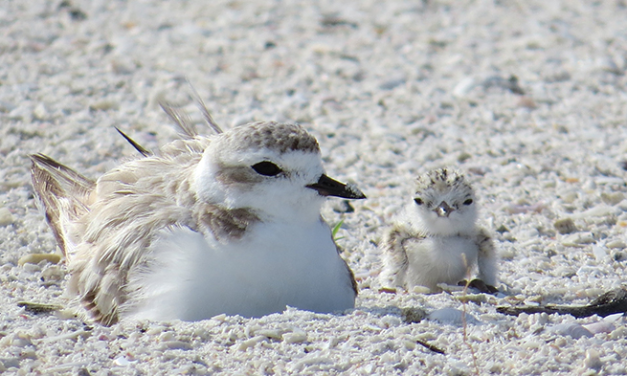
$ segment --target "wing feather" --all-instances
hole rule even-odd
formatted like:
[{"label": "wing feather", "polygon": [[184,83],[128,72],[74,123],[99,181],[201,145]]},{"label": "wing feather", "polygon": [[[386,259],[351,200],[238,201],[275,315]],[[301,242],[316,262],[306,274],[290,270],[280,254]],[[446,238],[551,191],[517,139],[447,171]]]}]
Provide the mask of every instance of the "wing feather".
[{"label": "wing feather", "polygon": [[43,205],[46,219],[64,256],[68,257],[68,227],[72,221],[76,220],[82,216],[88,211],[89,197],[95,186],[94,181],[85,177],[77,172],[47,156],[43,154],[34,154],[29,156],[32,162],[31,172],[32,176],[32,183],[37,196]]}]

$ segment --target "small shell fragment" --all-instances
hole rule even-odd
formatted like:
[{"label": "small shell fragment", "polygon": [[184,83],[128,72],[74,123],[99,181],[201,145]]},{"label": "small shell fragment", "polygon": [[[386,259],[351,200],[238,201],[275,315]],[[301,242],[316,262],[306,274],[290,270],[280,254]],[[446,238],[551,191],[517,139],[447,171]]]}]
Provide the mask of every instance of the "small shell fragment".
[{"label": "small shell fragment", "polygon": [[125,356],[121,356],[113,360],[113,364],[116,366],[121,367],[127,367],[134,363],[135,361],[129,359]]},{"label": "small shell fragment", "polygon": [[594,322],[582,325],[585,328],[589,331],[594,334],[601,333],[610,333],[616,329],[615,323],[621,321],[623,314],[621,313],[611,315],[607,316],[601,320]]},{"label": "small shell fragment", "polygon": [[574,222],[571,218],[564,218],[558,220],[554,222],[554,228],[561,234],[569,234],[577,231],[578,230]]},{"label": "small shell fragment", "polygon": [[65,274],[62,269],[58,266],[54,265],[44,269],[41,274],[41,277],[44,282],[59,282],[63,280],[65,275]]},{"label": "small shell fragment", "polygon": [[455,299],[461,302],[465,303],[472,302],[477,304],[486,303],[487,301],[487,296],[484,294],[463,294],[465,295],[460,295],[454,296]]},{"label": "small shell fragment", "polygon": [[307,341],[307,334],[303,331],[299,330],[291,333],[287,333],[283,335],[283,338],[284,342],[289,343],[301,343]]},{"label": "small shell fragment", "polygon": [[582,247],[582,245],[594,243],[596,241],[593,234],[589,232],[584,233],[577,233],[569,235],[563,238],[561,243],[565,246],[576,247]]},{"label": "small shell fragment", "polygon": [[0,226],[6,226],[14,222],[14,218],[12,214],[8,208],[4,207],[0,208]]},{"label": "small shell fragment", "polygon": [[620,209],[607,205],[599,205],[580,213],[574,215],[579,218],[586,219],[593,217],[603,217],[611,215],[616,215],[620,214]]},{"label": "small shell fragment", "polygon": [[443,324],[448,324],[452,325],[461,326],[464,324],[464,320],[468,324],[480,324],[481,322],[473,316],[469,314],[456,309],[450,308],[442,308],[444,309],[439,309],[432,312],[427,316],[429,320],[437,321]]},{"label": "small shell fragment", "polygon": [[565,324],[554,325],[551,329],[554,333],[559,334],[565,336],[569,336],[574,339],[578,339],[582,337],[592,337],[595,335],[581,325],[577,323],[563,323]]},{"label": "small shell fragment", "polygon": [[418,323],[428,316],[427,315],[426,311],[420,308],[413,307],[401,308],[401,315],[403,322],[408,324],[413,323]]},{"label": "small shell fragment", "polygon": [[27,312],[35,314],[45,314],[61,310],[65,307],[53,304],[48,304],[28,302],[23,301],[16,304],[20,307],[24,307]]},{"label": "small shell fragment", "polygon": [[176,341],[166,341],[161,343],[159,347],[162,350],[189,350],[194,349],[192,345],[188,343],[183,341],[179,341],[175,340]]},{"label": "small shell fragment", "polygon": [[255,331],[256,336],[257,335],[261,335],[270,338],[278,340],[282,340],[283,335],[283,331],[282,330],[270,329],[264,329],[266,330],[261,330]]},{"label": "small shell fragment", "polygon": [[622,249],[627,247],[627,246],[623,241],[619,240],[614,240],[607,243],[606,242],[606,247],[610,249]]},{"label": "small shell fragment", "polygon": [[609,205],[615,205],[621,202],[625,197],[623,193],[621,192],[614,192],[610,193],[602,193],[600,197],[603,202]]},{"label": "small shell fragment", "polygon": [[431,289],[427,288],[429,287],[418,285],[417,285],[412,288],[412,292],[416,294],[427,294],[431,293]]},{"label": "small shell fragment", "polygon": [[267,340],[267,337],[263,336],[264,335],[259,335],[244,341],[240,343],[240,345],[236,348],[239,350],[244,351],[251,347],[254,347],[256,344]]},{"label": "small shell fragment", "polygon": [[586,352],[586,356],[584,362],[585,367],[591,369],[593,369],[597,371],[600,371],[603,366],[603,363],[597,350],[593,349],[588,349]]},{"label": "small shell fragment", "polygon": [[58,264],[61,260],[61,256],[57,254],[29,254],[22,257],[18,260],[18,265],[23,266],[28,263],[29,264],[37,264],[44,260],[50,263],[54,264]]}]

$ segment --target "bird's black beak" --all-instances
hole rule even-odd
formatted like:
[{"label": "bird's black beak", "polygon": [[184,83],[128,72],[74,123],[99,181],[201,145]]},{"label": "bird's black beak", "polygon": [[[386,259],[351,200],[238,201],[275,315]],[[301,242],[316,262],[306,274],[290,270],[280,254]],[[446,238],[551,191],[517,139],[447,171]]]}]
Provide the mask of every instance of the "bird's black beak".
[{"label": "bird's black beak", "polygon": [[345,198],[350,199],[365,199],[366,197],[358,188],[351,184],[347,185],[339,182],[323,174],[316,183],[307,185],[306,187],[316,190],[320,195],[325,196],[333,196]]}]

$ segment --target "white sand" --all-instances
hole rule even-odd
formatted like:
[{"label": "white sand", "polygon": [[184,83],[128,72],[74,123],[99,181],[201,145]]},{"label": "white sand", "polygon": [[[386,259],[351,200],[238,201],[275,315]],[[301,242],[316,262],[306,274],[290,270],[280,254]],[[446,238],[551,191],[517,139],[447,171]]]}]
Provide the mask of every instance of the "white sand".
[{"label": "white sand", "polygon": [[[188,374],[408,374],[627,374],[627,325],[624,317],[575,319],[569,316],[524,315],[518,318],[498,314],[495,306],[516,303],[582,304],[625,282],[627,209],[625,175],[620,162],[627,158],[626,110],[627,12],[622,1],[505,1],[495,6],[493,1],[255,1],[71,1],[71,7],[59,7],[60,1],[2,1],[0,7],[0,374],[159,375]],[[194,84],[220,124],[230,126],[253,120],[296,121],[319,137],[329,176],[358,183],[370,199],[353,203],[355,213],[338,214],[339,200],[330,200],[322,213],[331,225],[344,219],[339,241],[353,270],[362,280],[358,308],[343,315],[322,315],[294,310],[258,319],[227,317],[195,323],[124,323],[113,327],[85,326],[80,320],[34,315],[17,306],[20,301],[64,304],[64,265],[16,265],[25,254],[56,252],[55,241],[33,199],[27,154],[41,151],[94,178],[136,152],[112,128],[118,126],[149,148],[174,139],[174,127],[155,103],[160,94],[182,105],[187,103],[185,77]],[[482,221],[495,235],[501,256],[501,294],[465,307],[476,321],[467,325],[467,341],[456,316],[444,324],[432,319],[408,325],[401,320],[398,307],[420,307],[430,312],[445,308],[464,309],[455,294],[378,294],[375,283],[379,257],[376,245],[387,222],[411,197],[411,182],[417,173],[450,164],[468,172],[480,198]],[[516,74],[525,96],[488,83]],[[578,231],[565,236],[554,231],[554,221],[572,217]],[[420,339],[447,351],[443,356],[416,344]],[[594,323],[581,338],[574,339],[587,323]],[[190,103],[186,108],[196,120],[200,115]]]}]

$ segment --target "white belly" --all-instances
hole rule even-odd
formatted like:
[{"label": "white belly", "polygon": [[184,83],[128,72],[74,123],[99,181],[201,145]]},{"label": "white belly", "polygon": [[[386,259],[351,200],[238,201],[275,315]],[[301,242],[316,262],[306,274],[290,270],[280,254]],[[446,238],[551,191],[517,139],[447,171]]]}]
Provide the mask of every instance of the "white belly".
[{"label": "white belly", "polygon": [[470,278],[470,274],[477,261],[478,251],[477,245],[471,239],[455,236],[449,237],[432,237],[409,243],[406,248],[409,261],[409,265],[405,281],[408,286],[422,285],[434,289],[438,283],[455,284],[465,278]]},{"label": "white belly", "polygon": [[276,312],[282,312],[288,305],[296,308],[318,312],[331,312],[354,307],[354,296],[348,271],[338,254],[327,225],[319,222],[309,228],[293,225],[272,225],[262,224],[255,226],[250,234],[239,241],[226,245],[221,245],[187,229],[177,229],[172,231],[155,246],[154,253],[157,259],[149,272],[135,272],[133,285],[143,290],[134,295],[129,305],[129,317],[160,320],[179,319],[190,321],[205,319],[222,313],[250,317],[257,317]]}]

